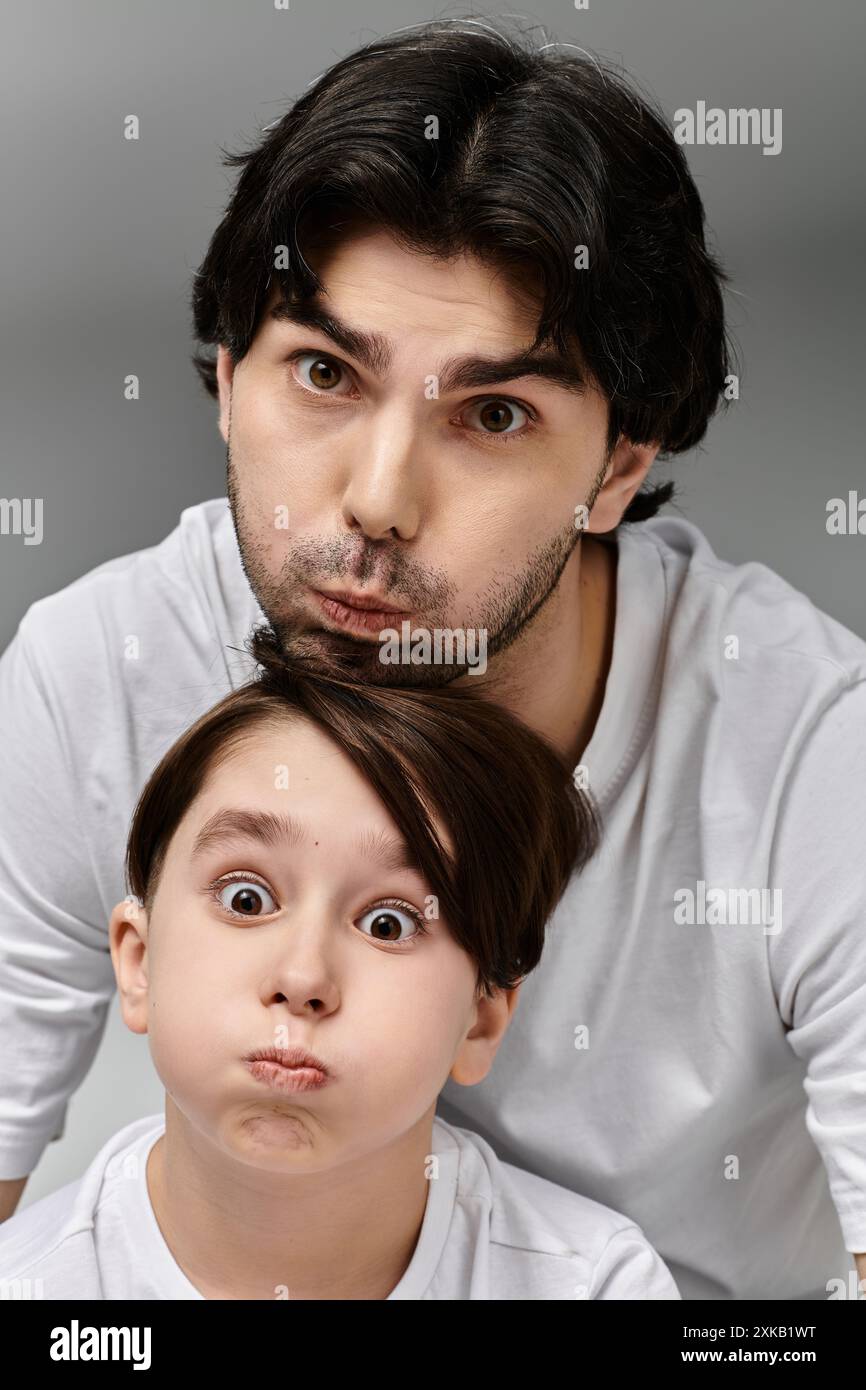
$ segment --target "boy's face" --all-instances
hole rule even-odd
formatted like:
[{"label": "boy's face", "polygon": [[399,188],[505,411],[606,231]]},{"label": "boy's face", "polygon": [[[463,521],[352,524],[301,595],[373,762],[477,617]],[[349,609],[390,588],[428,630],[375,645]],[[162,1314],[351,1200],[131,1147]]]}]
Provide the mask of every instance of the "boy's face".
[{"label": "boy's face", "polygon": [[[381,228],[356,232],[308,257],[326,288],[319,307],[339,324],[335,331],[272,316],[279,288],[273,288],[249,352],[234,369],[224,348],[219,351],[220,427],[228,446],[228,490],[245,569],[263,611],[292,654],[311,663],[349,653],[356,677],[376,683],[442,684],[459,674],[452,665],[400,666],[379,662],[379,630],[400,627],[485,632],[488,659],[511,644],[550,599],[567,565],[578,565],[576,511],[607,472],[588,530],[613,529],[651,464],[656,449],[621,443],[605,466],[608,405],[597,389],[494,368],[481,383],[469,371],[490,360],[501,363],[530,347],[537,326],[538,303],[474,257],[435,261],[402,248]],[[363,631],[321,604],[321,591],[368,595],[399,610]],[[379,351],[358,341],[360,333],[381,340]]]},{"label": "boy's face", "polygon": [[[387,866],[403,840],[377,796],[342,752],[307,721],[290,720],[258,730],[211,777],[172,837],[150,915],[121,902],[112,913],[110,937],[124,1020],[133,1031],[148,1033],[154,1064],[177,1110],[226,1154],[260,1168],[282,1171],[316,1171],[380,1150],[429,1118],[448,1074],[467,1085],[483,1079],[505,1029],[518,991],[500,992],[492,1002],[475,998],[475,965],[430,910],[430,886],[411,868]],[[329,1079],[317,1089],[287,1093],[256,1078],[244,1061],[248,1052],[270,1046],[303,1048],[325,1064]],[[295,841],[273,834],[269,843],[226,827],[227,812],[293,818]]]}]

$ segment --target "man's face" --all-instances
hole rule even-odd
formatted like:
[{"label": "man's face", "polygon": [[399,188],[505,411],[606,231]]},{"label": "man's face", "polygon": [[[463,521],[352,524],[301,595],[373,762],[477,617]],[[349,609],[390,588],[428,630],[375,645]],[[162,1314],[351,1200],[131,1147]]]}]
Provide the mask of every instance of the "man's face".
[{"label": "man's face", "polygon": [[[318,306],[342,327],[383,340],[378,356],[335,334],[271,315],[280,295],[275,286],[249,353],[233,371],[226,350],[220,348],[221,429],[228,446],[228,490],[244,567],[262,609],[292,655],[331,672],[344,664],[360,679],[385,684],[441,685],[468,669],[446,664],[404,667],[380,662],[380,630],[401,628],[484,632],[488,660],[516,640],[554,593],[579,537],[574,509],[587,501],[605,466],[607,403],[592,385],[575,388],[542,377],[488,370],[480,385],[464,366],[492,359],[499,363],[530,347],[536,332],[538,305],[517,295],[513,284],[472,257],[437,262],[401,248],[382,229],[358,233],[308,259],[326,287]],[[399,611],[369,613],[366,620],[321,597],[322,591],[372,598]],[[455,361],[465,368],[455,381]]]}]

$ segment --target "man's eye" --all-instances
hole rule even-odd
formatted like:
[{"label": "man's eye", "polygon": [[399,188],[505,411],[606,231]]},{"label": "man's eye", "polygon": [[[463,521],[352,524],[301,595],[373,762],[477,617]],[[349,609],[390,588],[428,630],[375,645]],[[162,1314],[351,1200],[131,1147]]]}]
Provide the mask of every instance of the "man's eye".
[{"label": "man's eye", "polygon": [[302,385],[309,389],[340,394],[337,389],[346,379],[343,369],[337,362],[326,356],[313,352],[299,352],[290,359],[299,371]]},{"label": "man's eye", "polygon": [[467,408],[469,412],[478,411],[483,432],[491,434],[514,433],[525,425],[530,419],[527,411],[515,402],[497,398],[491,398],[485,401],[476,402]]},{"label": "man's eye", "polygon": [[399,944],[423,933],[425,929],[421,921],[420,914],[415,910],[393,904],[379,904],[362,915],[357,921],[362,931],[374,939],[388,943]]},{"label": "man's eye", "polygon": [[217,887],[216,894],[217,901],[228,911],[235,915],[249,917],[264,915],[276,910],[276,904],[267,889],[254,880],[236,879]]}]

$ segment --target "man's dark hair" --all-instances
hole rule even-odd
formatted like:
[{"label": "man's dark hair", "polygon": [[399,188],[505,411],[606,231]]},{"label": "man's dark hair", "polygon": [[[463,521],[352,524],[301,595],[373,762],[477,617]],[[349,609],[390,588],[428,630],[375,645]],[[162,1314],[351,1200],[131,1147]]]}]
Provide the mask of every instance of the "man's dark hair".
[{"label": "man's dark hair", "polygon": [[[528,39],[463,20],[446,20],[411,28],[368,44],[330,67],[248,153],[223,153],[224,164],[244,171],[196,276],[191,303],[199,344],[224,344],[235,364],[248,352],[275,277],[286,304],[319,294],[323,287],[302,254],[306,238],[329,237],[358,218],[386,229],[407,249],[446,258],[466,252],[503,271],[518,284],[540,285],[540,316],[534,349],[547,340],[562,354],[577,358],[609,402],[608,453],[623,434],[635,444],[658,443],[661,458],[696,446],[722,397],[731,351],[725,327],[722,286],[729,279],[705,244],[703,207],[681,148],[674,140],[663,113],[605,62],[567,47],[534,47]],[[626,524],[651,517],[674,494],[673,482],[639,492],[622,515]],[[214,355],[197,350],[193,361],[210,395],[218,395]],[[588,269],[575,269],[575,247],[588,248]],[[274,268],[276,247],[287,247],[288,268]],[[438,138],[427,138],[430,116],[438,120]]]}]

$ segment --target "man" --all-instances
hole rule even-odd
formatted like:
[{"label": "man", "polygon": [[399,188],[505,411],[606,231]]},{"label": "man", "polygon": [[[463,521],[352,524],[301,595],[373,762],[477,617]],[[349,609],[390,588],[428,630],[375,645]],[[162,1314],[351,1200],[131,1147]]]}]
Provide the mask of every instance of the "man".
[{"label": "man", "polygon": [[[124,838],[137,794],[158,757],[196,716],[251,673],[238,649],[253,623],[267,616],[287,649],[323,670],[350,668],[374,683],[473,684],[518,714],[560,750],[592,792],[604,823],[602,850],[565,893],[492,1075],[477,1087],[446,1086],[440,1113],[486,1137],[501,1157],[628,1213],[660,1251],[685,1298],[823,1298],[847,1282],[852,1253],[866,1250],[866,950],[859,822],[866,782],[866,645],[760,564],[726,565],[690,522],[652,517],[672,488],[640,491],[656,455],[688,450],[702,438],[729,374],[718,266],[704,248],[702,207],[682,155],[662,120],[612,72],[581,56],[528,50],[486,27],[441,23],[373,44],[333,67],[251,153],[195,283],[194,308],[202,379],[216,397],[228,456],[228,497],[185,510],[178,528],[157,547],[111,562],[30,608],[0,666],[3,820],[0,830],[0,1041],[8,1066],[0,1095],[0,1167],[9,1214],[93,1058],[113,986],[106,921],[119,896]],[[487,661],[382,661],[384,632],[483,634]]]}]

